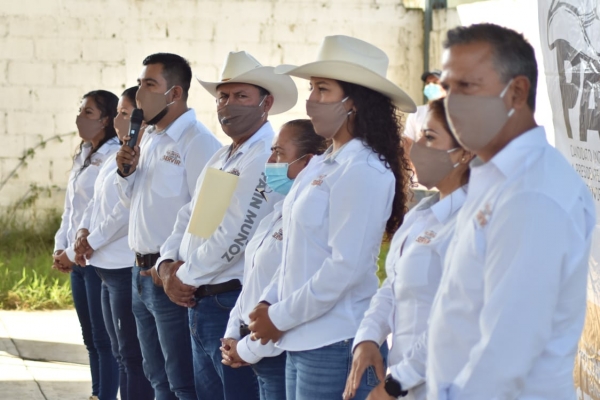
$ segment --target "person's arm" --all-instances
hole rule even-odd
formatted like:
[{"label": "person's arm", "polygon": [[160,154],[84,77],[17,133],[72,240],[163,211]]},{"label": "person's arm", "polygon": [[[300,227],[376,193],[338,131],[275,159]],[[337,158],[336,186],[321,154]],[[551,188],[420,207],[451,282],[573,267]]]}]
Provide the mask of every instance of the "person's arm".
[{"label": "person's arm", "polygon": [[65,250],[68,245],[68,241],[67,234],[69,223],[69,215],[70,217],[72,207],[68,200],[69,196],[69,190],[68,187],[65,194],[64,209],[61,218],[61,223],[59,228],[55,235],[55,239],[54,252],[58,250]]},{"label": "person's arm", "polygon": [[[110,214],[106,216],[100,223],[100,224],[91,231],[87,238],[88,243],[92,249],[96,250],[123,237],[127,236],[129,224],[129,209],[119,200],[114,206]],[[95,201],[93,198],[91,204]]]},{"label": "person's arm", "polygon": [[393,309],[394,298],[391,286],[390,278],[386,278],[381,286],[371,300],[370,305],[364,316],[354,339],[353,351],[360,342],[368,341],[372,341],[381,346],[391,332],[389,324],[389,316]]},{"label": "person's arm", "polygon": [[207,277],[217,275],[237,262],[243,254],[247,243],[255,231],[261,220],[272,210],[272,205],[268,202],[276,202],[273,198],[269,199],[269,193],[266,200],[256,189],[265,187],[264,167],[267,157],[257,157],[241,170],[238,183],[236,187],[230,204],[220,225],[211,236],[196,248],[191,251],[185,264],[177,271],[177,275],[182,282],[189,285],[194,285],[195,280],[200,277]]},{"label": "person's arm", "polygon": [[[480,339],[471,350],[468,361],[449,389],[449,399],[511,399],[517,397],[533,365],[546,346],[552,334],[555,314],[561,292],[561,283],[586,271],[569,271],[564,268],[566,259],[573,253],[574,237],[582,250],[578,257],[587,257],[585,244],[588,239],[582,235],[582,229],[575,226],[578,216],[570,216],[552,199],[540,193],[522,193],[513,197],[501,206],[496,206],[487,232],[479,232],[485,235],[486,249],[484,271],[484,298],[479,320]],[[582,278],[581,292],[572,299],[585,308],[585,283]]]},{"label": "person's arm", "polygon": [[426,329],[407,351],[403,351],[404,357],[400,363],[390,366],[390,372],[394,378],[401,383],[403,390],[409,390],[412,388],[425,382],[425,378],[427,354],[427,348],[428,332]]},{"label": "person's arm", "polygon": [[391,174],[385,174],[363,163],[350,166],[331,187],[329,201],[329,230],[328,245],[332,250],[332,255],[325,260],[320,268],[307,282],[285,299],[269,307],[268,313],[273,324],[281,331],[287,331],[306,322],[316,319],[330,310],[344,294],[364,279],[365,271],[374,267],[375,261],[372,257],[372,247],[380,243],[386,222],[389,216],[394,193],[394,180]]},{"label": "person's arm", "polygon": [[197,134],[186,147],[186,155],[184,159],[187,183],[190,196],[194,196],[199,177],[207,164],[213,156],[222,146],[211,134]]}]

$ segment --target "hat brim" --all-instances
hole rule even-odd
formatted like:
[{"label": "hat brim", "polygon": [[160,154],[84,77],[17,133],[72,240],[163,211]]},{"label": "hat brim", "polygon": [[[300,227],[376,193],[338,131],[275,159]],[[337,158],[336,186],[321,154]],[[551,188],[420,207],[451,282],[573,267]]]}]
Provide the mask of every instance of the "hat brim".
[{"label": "hat brim", "polygon": [[279,114],[289,110],[297,103],[298,93],[296,86],[291,78],[283,75],[275,74],[273,67],[259,67],[226,81],[212,82],[203,80],[196,78],[201,85],[212,95],[216,98],[218,86],[230,83],[244,83],[259,86],[269,91],[274,98],[273,105],[269,111],[271,115]]},{"label": "hat brim", "polygon": [[400,111],[413,114],[416,110],[416,104],[406,92],[392,82],[378,74],[362,66],[353,63],[342,61],[317,61],[300,66],[288,65],[281,65],[275,68],[275,73],[280,74],[289,75],[305,79],[309,79],[312,77],[319,77],[343,81],[363,86],[380,93],[390,98]]}]

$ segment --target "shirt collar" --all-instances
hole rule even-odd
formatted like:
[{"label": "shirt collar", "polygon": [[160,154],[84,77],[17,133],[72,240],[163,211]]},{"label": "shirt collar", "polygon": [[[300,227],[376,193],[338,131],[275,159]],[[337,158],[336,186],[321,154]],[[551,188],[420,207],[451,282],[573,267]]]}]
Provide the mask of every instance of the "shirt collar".
[{"label": "shirt collar", "polygon": [[119,143],[119,139],[117,137],[113,137],[103,144],[96,152],[97,153],[102,154],[106,154],[109,152],[110,148],[112,145],[116,145]]},{"label": "shirt collar", "polygon": [[148,133],[160,134],[164,133],[168,135],[172,139],[177,142],[185,129],[189,125],[196,122],[196,116],[195,111],[190,107],[186,112],[181,115],[162,131],[157,131],[156,126],[152,126],[150,131]]},{"label": "shirt collar", "polygon": [[[267,139],[270,137],[272,142],[272,138],[274,135],[274,131],[269,121],[266,121],[257,131],[236,150],[235,154],[243,154],[245,150],[249,149],[255,143],[262,140]],[[231,144],[228,149],[231,150]],[[267,143],[270,145],[272,143]]]},{"label": "shirt collar", "polygon": [[[522,166],[524,158],[531,153],[531,147],[540,148],[548,144],[546,137],[545,130],[542,126],[538,126],[522,134],[511,141],[489,161],[493,165],[506,177],[513,175]],[[476,167],[483,164],[481,160],[474,160],[472,166]]]},{"label": "shirt collar", "polygon": [[328,148],[324,155],[324,161],[330,163],[337,162],[342,163],[342,162],[351,158],[357,153],[365,147],[361,140],[354,138],[340,147],[337,151],[333,152],[333,145]]},{"label": "shirt collar", "polygon": [[467,186],[465,185],[455,190],[449,195],[440,200],[440,196],[439,192],[433,195],[420,205],[418,207],[418,211],[423,211],[428,209],[433,213],[435,217],[441,224],[445,224],[449,218],[459,210],[465,202],[467,193]]}]

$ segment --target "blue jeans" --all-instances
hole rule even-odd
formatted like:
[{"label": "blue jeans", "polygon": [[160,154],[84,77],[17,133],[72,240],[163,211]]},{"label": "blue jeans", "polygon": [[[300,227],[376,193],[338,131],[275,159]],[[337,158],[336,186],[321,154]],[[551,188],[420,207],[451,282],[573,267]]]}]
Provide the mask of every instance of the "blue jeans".
[{"label": "blue jeans", "polygon": [[231,368],[222,364],[221,345],[220,340],[225,333],[230,312],[234,305],[240,293],[240,289],[196,300],[196,305],[189,310],[190,327],[194,360],[194,370],[196,389],[198,396],[198,400],[259,400],[258,381],[251,367]]},{"label": "blue jeans", "polygon": [[178,399],[197,400],[194,384],[194,375],[187,309],[177,305],[170,300],[162,288],[154,285],[152,278],[140,275],[141,268],[134,266],[132,270],[133,283],[132,306],[138,329],[138,336],[144,361],[143,365],[145,373],[155,391],[156,400],[174,400]]},{"label": "blue jeans", "polygon": [[[287,352],[286,377],[286,388],[287,400],[324,400],[341,399],[345,388],[347,378],[352,367],[352,351],[353,339],[349,339],[320,348],[312,350],[292,352]],[[379,384],[374,368],[370,365],[364,373],[354,399],[359,400],[364,400],[372,389]],[[386,342],[381,348],[384,361],[382,366],[385,371],[388,348]]]},{"label": "blue jeans", "polygon": [[142,363],[143,359],[137,334],[136,322],[132,310],[132,278],[131,267],[119,269],[104,269],[96,267],[96,271],[102,281],[102,309],[105,323],[112,345],[113,353],[119,365],[120,377],[120,400],[154,400],[154,391],[144,374]]},{"label": "blue jeans", "polygon": [[77,315],[81,326],[84,343],[88,352],[92,379],[92,394],[98,396],[100,400],[116,400],[119,384],[119,369],[112,352],[110,339],[106,329],[102,312],[101,297],[101,290],[102,282],[93,267],[82,267],[74,265],[70,274],[72,294]]},{"label": "blue jeans", "polygon": [[285,367],[286,369],[286,353],[285,352],[275,357],[266,357],[262,359],[257,363],[251,366],[257,376],[260,394],[260,400],[285,400],[286,396]]}]

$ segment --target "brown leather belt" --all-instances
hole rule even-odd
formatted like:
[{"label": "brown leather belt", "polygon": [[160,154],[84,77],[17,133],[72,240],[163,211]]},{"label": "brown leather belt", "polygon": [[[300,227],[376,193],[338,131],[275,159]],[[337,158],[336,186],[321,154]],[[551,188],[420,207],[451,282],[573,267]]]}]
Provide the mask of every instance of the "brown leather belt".
[{"label": "brown leather belt", "polygon": [[149,269],[153,267],[158,259],[160,258],[160,253],[148,254],[142,254],[136,253],[136,265],[141,268],[144,269]]},{"label": "brown leather belt", "polygon": [[242,285],[239,279],[234,279],[223,283],[211,285],[205,285],[199,286],[195,292],[195,298],[201,298],[209,296],[212,296],[236,290],[241,289]]}]

